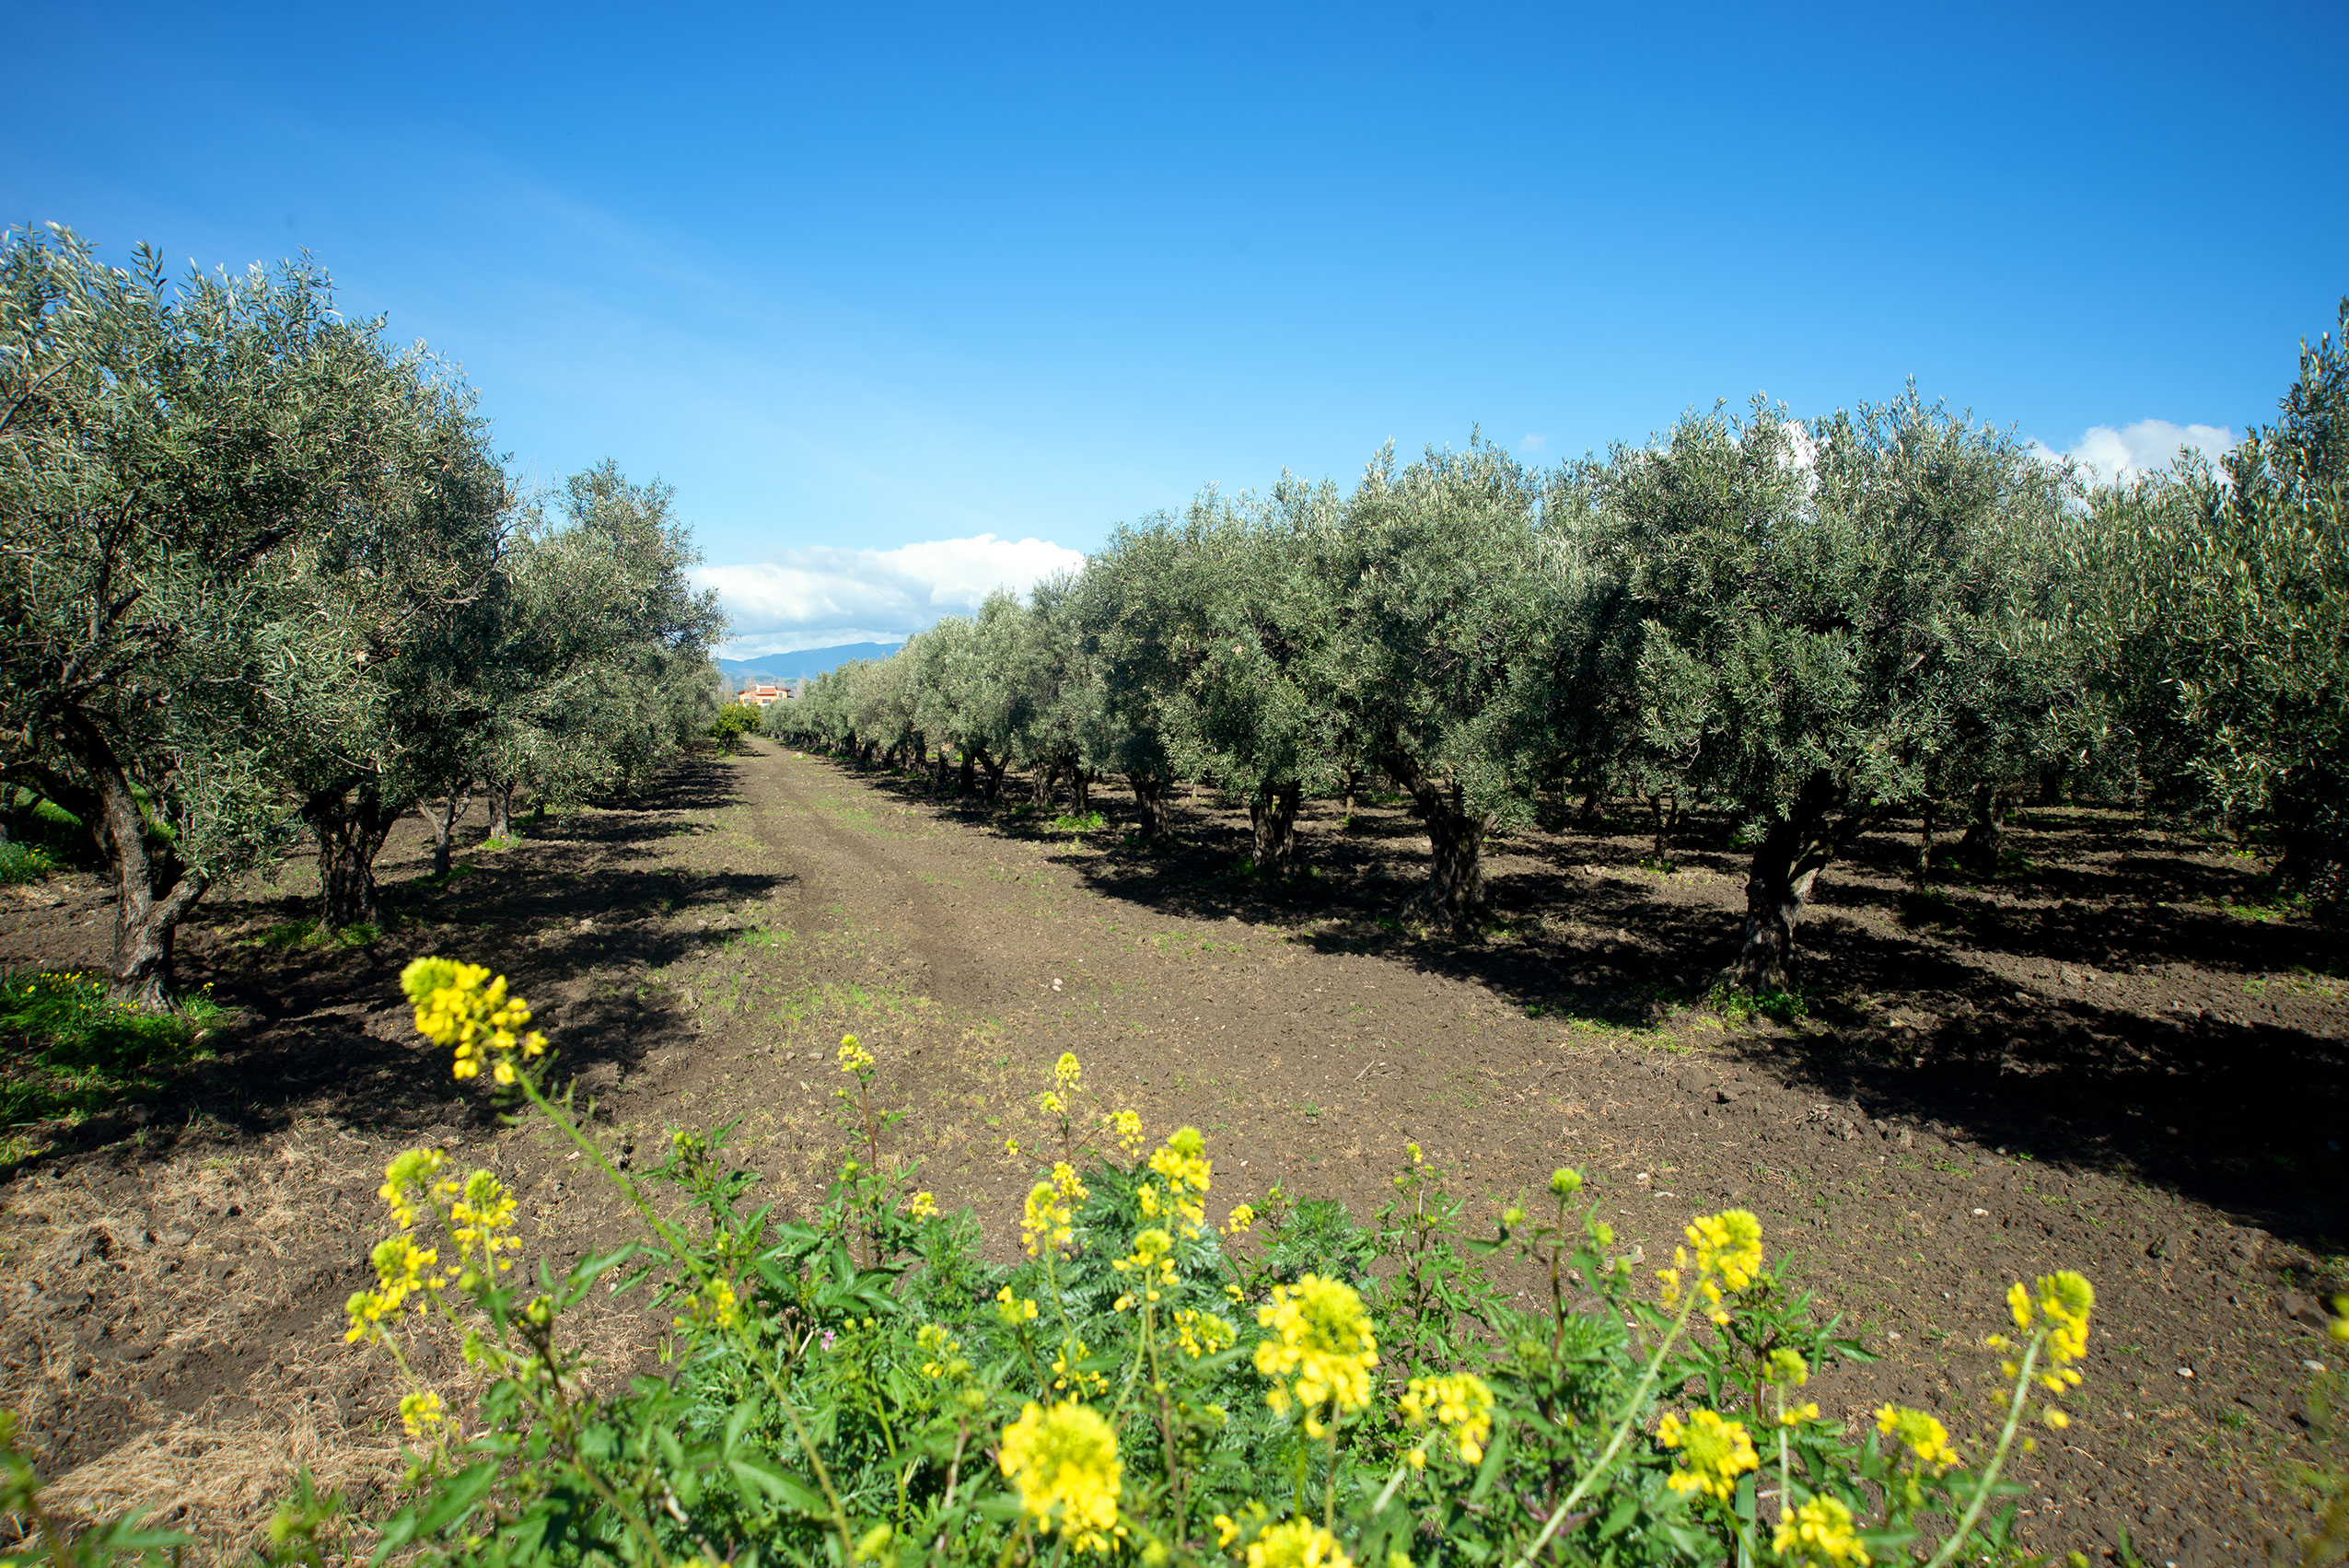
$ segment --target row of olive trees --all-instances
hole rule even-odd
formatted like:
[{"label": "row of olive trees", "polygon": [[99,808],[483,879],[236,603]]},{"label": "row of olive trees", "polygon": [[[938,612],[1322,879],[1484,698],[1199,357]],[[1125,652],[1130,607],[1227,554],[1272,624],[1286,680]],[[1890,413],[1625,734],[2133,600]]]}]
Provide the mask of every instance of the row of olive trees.
[{"label": "row of olive trees", "polygon": [[660,488],[632,487],[608,466],[571,481],[555,520],[522,500],[493,451],[472,393],[443,362],[335,312],[325,276],[309,264],[172,282],[145,250],[129,271],[106,266],[69,230],[10,231],[0,244],[0,782],[38,790],[87,825],[115,887],[113,981],[120,993],[153,1002],[168,990],[174,932],[209,886],[279,854],[304,827],[318,843],[324,920],[339,926],[375,915],[374,857],[400,814],[433,803],[444,853],[455,803],[477,785],[490,792],[495,830],[517,785],[554,800],[628,782],[706,723],[720,695],[705,648],[720,629],[714,604],[685,585],[692,552]]},{"label": "row of olive trees", "polygon": [[1694,414],[1653,442],[1541,471],[1481,441],[1403,466],[1383,452],[1350,493],[1286,479],[1262,496],[1204,495],[1182,514],[1121,529],[1078,575],[923,633],[890,659],[843,668],[768,715],[775,734],[844,749],[960,763],[962,786],[994,793],[1013,762],[1082,796],[1096,775],[1122,775],[1147,834],[1177,780],[1203,781],[1248,802],[1260,867],[1286,868],[1301,803],[1381,777],[1409,794],[1434,849],[1424,912],[1465,931],[1483,916],[1483,842],[1543,800],[1635,791],[1666,813],[1700,801],[1731,816],[1750,855],[1736,983],[1758,991],[1787,984],[1797,922],[1820,872],[1890,815],[1952,810],[1986,836],[2022,790],[2076,787],[2237,816],[2274,832],[2294,877],[2335,876],[2349,849],[2343,823],[2348,575],[2340,510],[2349,376],[2330,342],[2308,354],[2278,428],[2256,434],[2216,477],[2190,467],[2124,491],[2097,491],[2011,437],[1915,397],[1800,424],[1758,402],[1745,418]]}]

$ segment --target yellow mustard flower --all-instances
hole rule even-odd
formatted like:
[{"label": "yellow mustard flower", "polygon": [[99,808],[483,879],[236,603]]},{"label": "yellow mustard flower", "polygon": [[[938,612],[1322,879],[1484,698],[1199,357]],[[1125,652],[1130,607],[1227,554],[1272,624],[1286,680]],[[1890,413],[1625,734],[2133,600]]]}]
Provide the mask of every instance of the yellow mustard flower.
[{"label": "yellow mustard flower", "polygon": [[1064,1051],[1054,1066],[1055,1086],[1064,1095],[1072,1094],[1080,1087],[1081,1070],[1077,1057],[1072,1052]]},{"label": "yellow mustard flower", "polygon": [[1089,1347],[1080,1339],[1072,1336],[1064,1341],[1058,1349],[1051,1365],[1054,1374],[1053,1388],[1081,1394],[1088,1390],[1097,1393],[1107,1391],[1107,1379],[1101,1373],[1086,1369],[1081,1364],[1089,1353]]},{"label": "yellow mustard flower", "polygon": [[1052,1169],[1052,1181],[1057,1194],[1064,1201],[1071,1203],[1082,1202],[1090,1195],[1071,1162],[1063,1160],[1055,1162]]},{"label": "yellow mustard flower", "polygon": [[917,1221],[924,1221],[937,1217],[938,1210],[933,1192],[927,1191],[915,1191],[910,1201],[908,1210],[909,1216]]},{"label": "yellow mustard flower", "polygon": [[1924,1411],[1889,1403],[1876,1411],[1878,1433],[1898,1439],[1917,1465],[1937,1474],[1962,1460],[1951,1445],[1946,1428],[1938,1420]]},{"label": "yellow mustard flower", "polygon": [[995,1298],[999,1318],[1010,1327],[1036,1320],[1039,1315],[1038,1304],[1032,1299],[1016,1296],[1009,1286],[1006,1285],[999,1290]]},{"label": "yellow mustard flower", "polygon": [[1306,1411],[1308,1434],[1319,1434],[1315,1411],[1326,1402],[1341,1414],[1366,1407],[1370,1396],[1370,1369],[1379,1364],[1373,1324],[1357,1293],[1343,1282],[1308,1274],[1292,1285],[1274,1285],[1272,1301],[1257,1309],[1260,1325],[1273,1331],[1255,1347],[1256,1370],[1273,1383],[1266,1397],[1273,1411],[1285,1412],[1292,1400]]},{"label": "yellow mustard flower", "polygon": [[1139,1114],[1132,1109],[1120,1109],[1110,1118],[1110,1125],[1113,1138],[1128,1156],[1139,1154],[1144,1140],[1143,1121]]},{"label": "yellow mustard flower", "polygon": [[1683,1493],[1700,1493],[1723,1501],[1730,1497],[1739,1475],[1759,1469],[1760,1460],[1749,1433],[1741,1423],[1727,1420],[1712,1410],[1697,1410],[1684,1424],[1676,1415],[1666,1413],[1659,1423],[1657,1437],[1664,1448],[1680,1450],[1682,1463],[1667,1481],[1671,1489]]},{"label": "yellow mustard flower", "polygon": [[1023,1248],[1029,1256],[1038,1256],[1044,1248],[1055,1248],[1067,1244],[1073,1237],[1072,1212],[1051,1181],[1039,1181],[1032,1187],[1024,1206],[1021,1228]]},{"label": "yellow mustard flower", "polygon": [[408,1149],[394,1157],[386,1167],[386,1179],[378,1191],[401,1229],[413,1229],[425,1206],[437,1198],[444,1201],[452,1194],[448,1184],[437,1181],[447,1157],[436,1148]]},{"label": "yellow mustard flower", "polygon": [[1233,1207],[1229,1213],[1224,1231],[1227,1236],[1238,1236],[1250,1232],[1257,1217],[1252,1205],[1243,1202]]},{"label": "yellow mustard flower", "polygon": [[1263,1530],[1246,1549],[1246,1568],[1354,1568],[1353,1561],[1331,1532],[1307,1519],[1294,1519]]},{"label": "yellow mustard flower", "polygon": [[1834,1497],[1820,1494],[1807,1502],[1778,1526],[1772,1545],[1782,1558],[1823,1568],[1866,1568],[1871,1560],[1856,1535],[1854,1516],[1848,1506]]},{"label": "yellow mustard flower", "polygon": [[517,1202],[492,1172],[479,1168],[471,1173],[449,1207],[449,1226],[463,1268],[477,1278],[513,1268],[513,1260],[499,1254],[518,1249],[522,1243],[513,1232]]},{"label": "yellow mustard flower", "polygon": [[[2069,1270],[2039,1278],[2034,1292],[2017,1281],[2009,1289],[2007,1301],[2018,1329],[2032,1333],[2043,1320],[2045,1327],[2044,1368],[2034,1375],[2051,1391],[2061,1393],[2080,1384],[2082,1377],[2076,1365],[2087,1354],[2088,1318],[2094,1304],[2094,1289],[2085,1277]],[[2011,1359],[2005,1364],[2006,1376],[2018,1376],[2018,1362]],[[2004,1340],[1995,1340],[1993,1348],[2006,1348]]]},{"label": "yellow mustard flower", "polygon": [[1175,1327],[1178,1342],[1186,1354],[1197,1359],[1217,1353],[1235,1343],[1237,1330],[1229,1321],[1215,1314],[1183,1308],[1175,1313]]},{"label": "yellow mustard flower", "polygon": [[[1472,1374],[1412,1379],[1399,1406],[1408,1425],[1422,1426],[1431,1419],[1454,1434],[1459,1458],[1468,1464],[1480,1463],[1491,1434],[1494,1396],[1488,1385]],[[1411,1451],[1414,1462],[1424,1462],[1424,1446]]]},{"label": "yellow mustard flower", "polygon": [[2336,1341],[2349,1342],[2349,1294],[2334,1296],[2332,1303],[2333,1317],[2329,1326],[2330,1336]]},{"label": "yellow mustard flower", "polygon": [[742,1318],[738,1297],[731,1283],[722,1276],[714,1276],[702,1290],[688,1297],[686,1314],[673,1318],[674,1326],[681,1330],[702,1329],[722,1330],[731,1330],[740,1324]]},{"label": "yellow mustard flower", "polygon": [[1058,1092],[1047,1090],[1038,1096],[1037,1106],[1040,1113],[1048,1116],[1056,1117],[1064,1113],[1067,1109],[1066,1103]]},{"label": "yellow mustard flower", "polygon": [[920,1369],[924,1376],[933,1379],[959,1378],[971,1371],[971,1363],[960,1356],[961,1345],[943,1328],[934,1323],[924,1323],[917,1331],[917,1347],[930,1357]]},{"label": "yellow mustard flower", "polygon": [[851,1033],[843,1036],[837,1052],[837,1062],[841,1071],[851,1074],[859,1074],[874,1066],[876,1059],[870,1051],[866,1048],[856,1035]]},{"label": "yellow mustard flower", "polygon": [[1118,1526],[1122,1471],[1114,1430],[1099,1414],[1079,1402],[1057,1403],[1048,1411],[1033,1402],[1026,1404],[1019,1418],[1002,1431],[998,1455],[1001,1469],[1018,1493],[1023,1512],[1042,1529],[1057,1532],[1079,1552],[1108,1552]]},{"label": "yellow mustard flower", "polygon": [[421,1438],[433,1434],[447,1420],[442,1400],[436,1392],[429,1388],[404,1393],[399,1403],[399,1412],[408,1436]]},{"label": "yellow mustard flower", "polygon": [[1581,1191],[1583,1179],[1579,1171],[1567,1167],[1561,1167],[1554,1170],[1549,1183],[1552,1193],[1562,1202],[1571,1198]]},{"label": "yellow mustard flower", "polygon": [[[1132,1252],[1128,1256],[1111,1260],[1114,1272],[1134,1274],[1139,1301],[1155,1303],[1160,1296],[1160,1285],[1171,1285],[1176,1280],[1176,1267],[1172,1258],[1173,1237],[1163,1228],[1149,1227],[1136,1233]],[[1124,1310],[1138,1302],[1134,1293],[1120,1296],[1116,1309]]]},{"label": "yellow mustard flower", "polygon": [[1684,1271],[1695,1270],[1695,1287],[1707,1303],[1708,1315],[1717,1323],[1727,1321],[1722,1305],[1724,1290],[1741,1291],[1750,1287],[1763,1263],[1760,1222],[1750,1211],[1740,1209],[1696,1218],[1684,1230],[1690,1246],[1695,1249],[1693,1260],[1687,1247],[1676,1249],[1671,1268],[1657,1272],[1667,1307],[1678,1306]]},{"label": "yellow mustard flower", "polygon": [[1179,1128],[1149,1158],[1148,1167],[1163,1182],[1163,1192],[1150,1186],[1144,1189],[1145,1209],[1155,1210],[1162,1205],[1180,1220],[1187,1236],[1198,1236],[1205,1225],[1204,1196],[1211,1187],[1212,1167],[1206,1156],[1204,1137],[1194,1126]]},{"label": "yellow mustard flower", "polygon": [[460,1080],[474,1077],[486,1062],[499,1086],[511,1085],[517,1077],[517,1060],[535,1058],[544,1053],[547,1043],[541,1033],[526,1029],[532,1014],[523,999],[508,995],[506,980],[483,967],[438,958],[421,958],[408,964],[400,977],[402,989],[413,1006],[415,1028],[436,1044],[455,1048],[454,1075]]},{"label": "yellow mustard flower", "polygon": [[1765,1359],[1764,1376],[1766,1382],[1779,1388],[1797,1388],[1807,1384],[1810,1370],[1804,1357],[1792,1348],[1781,1347],[1771,1351]]}]

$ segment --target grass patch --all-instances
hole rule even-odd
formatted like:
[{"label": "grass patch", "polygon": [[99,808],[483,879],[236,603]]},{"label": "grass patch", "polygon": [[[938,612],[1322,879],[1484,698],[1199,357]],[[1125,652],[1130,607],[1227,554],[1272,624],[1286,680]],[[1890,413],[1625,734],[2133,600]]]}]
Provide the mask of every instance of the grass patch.
[{"label": "grass patch", "polygon": [[1742,1027],[1756,1017],[1763,1017],[1785,1027],[1808,1016],[1808,999],[1798,991],[1772,990],[1759,993],[1743,991],[1724,984],[1715,986],[1705,997],[1705,1004],[1731,1027]]},{"label": "grass patch", "polygon": [[53,863],[46,852],[35,845],[15,842],[0,844],[0,886],[27,884],[41,880],[53,869]]},{"label": "grass patch", "polygon": [[61,1119],[72,1124],[120,1104],[157,1095],[176,1068],[212,1054],[201,1043],[226,1012],[205,993],[192,995],[162,1012],[150,1012],[111,1001],[102,980],[76,973],[18,972],[0,983],[0,1163],[18,1160],[34,1150],[21,1130],[29,1123]]},{"label": "grass patch", "polygon": [[737,932],[727,938],[723,944],[725,947],[776,948],[789,946],[794,939],[794,934],[787,929],[776,930],[762,926],[751,926]]},{"label": "grass patch", "polygon": [[378,922],[362,922],[341,927],[330,927],[315,917],[273,925],[258,939],[261,946],[278,951],[349,948],[371,945],[380,937],[384,930]]},{"label": "grass patch", "polygon": [[1106,819],[1099,811],[1089,811],[1080,815],[1064,813],[1052,819],[1049,825],[1051,830],[1074,834],[1100,830],[1107,826]]}]

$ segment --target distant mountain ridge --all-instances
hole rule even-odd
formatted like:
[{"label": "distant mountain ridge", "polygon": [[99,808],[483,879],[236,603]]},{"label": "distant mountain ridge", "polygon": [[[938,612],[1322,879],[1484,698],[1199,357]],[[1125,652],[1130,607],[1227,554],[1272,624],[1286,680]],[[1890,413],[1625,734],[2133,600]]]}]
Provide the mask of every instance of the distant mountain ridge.
[{"label": "distant mountain ridge", "polygon": [[716,663],[731,680],[755,679],[774,682],[792,682],[823,673],[851,660],[885,658],[897,651],[898,644],[861,643],[742,659],[719,658]]}]

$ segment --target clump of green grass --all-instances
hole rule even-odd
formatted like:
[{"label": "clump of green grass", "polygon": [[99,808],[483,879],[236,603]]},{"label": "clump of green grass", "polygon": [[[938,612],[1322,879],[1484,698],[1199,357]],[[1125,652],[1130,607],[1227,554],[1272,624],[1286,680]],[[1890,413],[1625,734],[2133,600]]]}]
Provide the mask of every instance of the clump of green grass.
[{"label": "clump of green grass", "polygon": [[16,842],[0,844],[0,886],[26,884],[41,880],[54,867],[49,855],[38,846]]},{"label": "clump of green grass", "polygon": [[280,951],[345,948],[371,945],[382,935],[382,925],[376,922],[358,922],[343,927],[332,927],[313,917],[273,925],[258,939],[262,946]]},{"label": "clump of green grass", "polygon": [[0,980],[0,1129],[6,1130],[0,1164],[22,1158],[33,1149],[21,1130],[28,1123],[62,1119],[71,1124],[125,1102],[157,1095],[175,1068],[212,1054],[202,1043],[226,1013],[204,990],[162,1011],[148,1011],[111,1000],[102,979],[80,973],[14,972]]},{"label": "clump of green grass", "polygon": [[1730,1027],[1741,1027],[1759,1016],[1784,1026],[1790,1026],[1809,1014],[1807,999],[1798,992],[1772,990],[1757,993],[1739,990],[1724,983],[1716,986],[1707,994],[1706,1003]]},{"label": "clump of green grass", "polygon": [[1099,811],[1089,811],[1081,815],[1063,814],[1052,819],[1049,825],[1052,830],[1075,834],[1099,830],[1106,827],[1106,819]]}]

